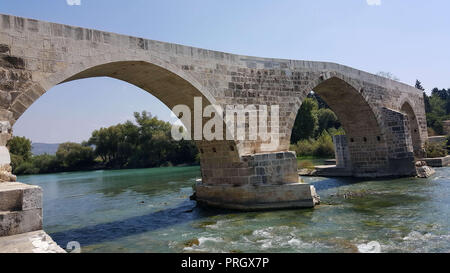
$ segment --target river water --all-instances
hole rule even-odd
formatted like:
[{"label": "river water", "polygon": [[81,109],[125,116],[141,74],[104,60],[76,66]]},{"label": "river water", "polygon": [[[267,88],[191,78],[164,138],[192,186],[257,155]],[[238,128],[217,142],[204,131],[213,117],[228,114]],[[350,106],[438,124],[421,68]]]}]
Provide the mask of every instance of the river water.
[{"label": "river water", "polygon": [[69,241],[79,241],[83,252],[359,252],[371,251],[392,252],[450,252],[450,168],[439,168],[434,176],[428,179],[409,178],[389,180],[363,180],[343,178],[303,178],[308,182],[314,184],[323,203],[314,209],[306,209],[262,212],[240,213],[195,207],[197,203],[189,200],[195,180],[200,177],[199,166],[127,170],[78,172],[43,175],[21,176],[18,181],[41,186],[44,192],[44,229],[60,246],[65,247]]}]

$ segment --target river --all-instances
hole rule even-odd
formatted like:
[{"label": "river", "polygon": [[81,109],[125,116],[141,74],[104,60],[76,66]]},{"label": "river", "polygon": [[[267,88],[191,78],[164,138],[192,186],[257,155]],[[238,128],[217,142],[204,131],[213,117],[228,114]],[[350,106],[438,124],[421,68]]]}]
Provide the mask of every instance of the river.
[{"label": "river", "polygon": [[65,247],[69,241],[79,241],[83,252],[344,252],[371,251],[370,242],[375,241],[381,252],[450,252],[450,168],[438,168],[436,174],[429,179],[407,178],[388,180],[366,180],[342,178],[303,178],[308,182],[314,184],[323,203],[314,209],[307,209],[241,213],[196,207],[196,202],[189,200],[195,180],[200,177],[199,166],[128,170],[99,171],[64,173],[43,175],[19,176],[18,181],[41,186],[44,193],[44,229],[60,246]]}]

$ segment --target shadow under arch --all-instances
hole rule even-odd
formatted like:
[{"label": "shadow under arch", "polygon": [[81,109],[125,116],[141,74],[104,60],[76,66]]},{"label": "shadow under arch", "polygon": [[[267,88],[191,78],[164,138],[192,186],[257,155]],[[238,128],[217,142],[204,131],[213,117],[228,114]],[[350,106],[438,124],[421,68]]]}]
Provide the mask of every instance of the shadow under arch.
[{"label": "shadow under arch", "polygon": [[414,153],[415,157],[421,157],[423,154],[423,150],[420,133],[418,122],[417,118],[411,105],[408,101],[404,101],[402,105],[400,111],[405,114],[407,115],[408,119],[409,128],[411,136]]},{"label": "shadow under arch", "polygon": [[385,138],[381,127],[372,108],[363,95],[364,90],[359,91],[352,85],[345,80],[335,75],[324,79],[319,79],[311,89],[323,99],[337,116],[346,132],[346,139],[348,150],[348,160],[344,163],[345,167],[355,173],[376,173],[381,165],[387,165],[387,147]]}]

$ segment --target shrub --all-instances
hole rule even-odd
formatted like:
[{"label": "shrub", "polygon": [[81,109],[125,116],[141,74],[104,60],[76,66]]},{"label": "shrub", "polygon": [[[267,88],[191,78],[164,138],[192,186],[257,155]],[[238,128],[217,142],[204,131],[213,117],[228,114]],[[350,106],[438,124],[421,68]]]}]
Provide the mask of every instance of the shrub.
[{"label": "shrub", "polygon": [[425,147],[426,153],[428,158],[432,158],[443,157],[447,155],[447,150],[446,143],[444,142],[438,143],[434,143],[426,142]]},{"label": "shrub", "polygon": [[88,146],[84,146],[80,144],[68,142],[60,144],[56,153],[56,159],[60,162],[62,166],[68,170],[77,170],[82,169],[85,167],[92,166],[94,163],[94,152],[92,148]]},{"label": "shrub", "polygon": [[33,165],[37,168],[39,169],[39,173],[47,173],[56,172],[60,170],[60,163],[57,159],[55,155],[51,155],[45,154],[43,155],[33,156],[32,161]]},{"label": "shrub", "polygon": [[334,128],[339,128],[340,124],[336,115],[331,109],[326,108],[322,108],[317,111],[318,121],[318,129],[317,133],[319,134],[324,131],[327,130],[336,129]]},{"label": "shrub", "polygon": [[15,170],[15,174],[22,175],[38,174],[39,173],[39,169],[34,166],[31,162],[24,162],[18,166]]},{"label": "shrub", "polygon": [[315,156],[326,157],[331,157],[335,155],[333,140],[332,142],[332,137],[325,131],[324,131],[313,145],[314,149],[313,155]]},{"label": "shrub", "polygon": [[298,144],[292,145],[295,151],[297,155],[298,156],[312,156],[314,151],[314,149],[313,145],[314,141],[309,139],[307,140],[302,140],[297,143]]},{"label": "shrub", "polygon": [[434,132],[433,128],[429,127],[427,129],[429,137],[430,136],[436,136],[437,135],[435,131]]},{"label": "shrub", "polygon": [[338,129],[334,128],[331,128],[327,130],[328,132],[331,136],[342,135],[346,135],[346,133],[344,129],[342,128],[344,127],[339,127]]},{"label": "shrub", "polygon": [[302,161],[298,161],[298,168],[301,169],[307,169],[312,170],[310,169],[315,169],[315,167],[313,163],[311,161],[307,160],[300,160]]},{"label": "shrub", "polygon": [[8,141],[7,145],[11,154],[13,154],[18,155],[22,157],[24,161],[28,161],[31,157],[32,155],[31,151],[32,147],[31,141],[25,137],[21,137],[15,136]]},{"label": "shrub", "polygon": [[20,165],[24,163],[24,160],[22,156],[14,154],[11,153],[10,155],[11,159],[11,163],[12,171],[15,175],[16,174],[16,170]]}]

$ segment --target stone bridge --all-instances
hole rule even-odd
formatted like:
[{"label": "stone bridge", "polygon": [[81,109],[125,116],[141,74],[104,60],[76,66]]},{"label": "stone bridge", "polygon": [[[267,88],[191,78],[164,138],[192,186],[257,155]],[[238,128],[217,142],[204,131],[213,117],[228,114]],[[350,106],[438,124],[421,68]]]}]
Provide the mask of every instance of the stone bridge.
[{"label": "stone bridge", "polygon": [[422,156],[427,132],[422,92],[408,85],[335,63],[265,58],[238,55],[145,39],[96,30],[34,20],[7,15],[0,15],[0,146],[2,170],[1,176],[4,181],[12,181],[9,154],[5,144],[12,135],[12,126],[37,99],[54,86],[65,82],[92,77],[112,77],[135,85],[152,94],[172,109],[175,105],[184,104],[193,110],[195,97],[202,97],[202,108],[211,105],[279,105],[279,126],[272,129],[272,123],[266,125],[269,131],[278,129],[279,143],[268,150],[262,148],[264,141],[259,138],[255,140],[196,140],[201,155],[202,182],[197,185],[197,201],[210,205],[236,209],[252,209],[302,207],[313,207],[316,202],[314,188],[299,182],[295,152],[289,151],[291,131],[298,111],[303,101],[312,90],[321,96],[337,115],[346,131],[346,137],[338,142],[338,168],[343,168],[352,176],[364,177],[409,176],[415,175],[414,156]]}]

